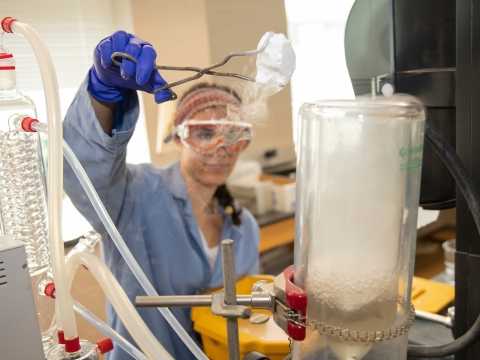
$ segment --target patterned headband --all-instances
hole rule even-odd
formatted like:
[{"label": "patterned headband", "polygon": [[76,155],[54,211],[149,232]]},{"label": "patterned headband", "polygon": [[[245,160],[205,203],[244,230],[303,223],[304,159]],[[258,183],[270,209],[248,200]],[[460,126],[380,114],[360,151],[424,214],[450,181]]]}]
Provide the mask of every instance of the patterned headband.
[{"label": "patterned headband", "polygon": [[196,114],[206,109],[214,107],[232,107],[239,109],[241,103],[234,95],[225,90],[213,87],[207,87],[203,88],[200,88],[191,92],[184,97],[180,103],[175,117],[174,124],[176,126],[182,123],[186,119],[193,117]]}]

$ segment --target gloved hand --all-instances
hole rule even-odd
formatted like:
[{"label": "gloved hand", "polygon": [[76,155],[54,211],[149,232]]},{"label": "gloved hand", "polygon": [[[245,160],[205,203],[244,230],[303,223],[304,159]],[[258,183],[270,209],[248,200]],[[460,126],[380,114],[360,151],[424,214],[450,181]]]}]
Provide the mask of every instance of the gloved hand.
[{"label": "gloved hand", "polygon": [[[124,97],[129,89],[145,91],[153,94],[153,90],[167,84],[165,80],[160,76],[158,70],[153,70],[156,58],[156,52],[151,44],[135,36],[122,31],[117,31],[112,35],[102,40],[97,46],[94,51],[94,58],[93,65],[89,73],[89,90],[92,96],[101,101],[108,102],[120,102]],[[123,59],[121,66],[115,65],[111,59],[111,55],[115,52],[124,52],[136,58],[137,62],[136,64],[129,60]],[[172,99],[172,95],[165,90],[155,92],[155,102],[161,103]]]}]

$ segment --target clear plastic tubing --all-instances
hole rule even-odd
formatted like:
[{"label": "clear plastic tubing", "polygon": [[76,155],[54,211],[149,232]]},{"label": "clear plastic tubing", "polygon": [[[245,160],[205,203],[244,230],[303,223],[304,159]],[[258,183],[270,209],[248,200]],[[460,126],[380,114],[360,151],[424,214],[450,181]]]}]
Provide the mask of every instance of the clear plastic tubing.
[{"label": "clear plastic tubing", "polygon": [[145,355],[136,348],[123,337],[100,319],[91,312],[80,303],[74,299],[72,299],[73,305],[75,311],[99,330],[109,337],[119,346],[131,356],[138,360],[149,360]]},{"label": "clear plastic tubing", "polygon": [[[75,173],[106,229],[138,281],[149,296],[159,296],[154,288],[150,283],[126,245],[123,239],[114,224],[83,168],[68,144],[64,140],[64,154],[66,159]],[[158,309],[190,350],[198,359],[209,360],[206,356],[176,319],[168,308],[158,308]],[[44,123],[36,122],[32,124],[32,129],[47,133],[47,128]]]},{"label": "clear plastic tubing", "polygon": [[58,84],[52,58],[45,43],[39,34],[30,26],[15,20],[11,25],[12,33],[21,35],[27,39],[34,52],[41,72],[45,94],[48,125],[49,140],[48,150],[49,162],[48,185],[48,214],[49,234],[52,268],[60,310],[62,314],[65,340],[75,340],[78,336],[72,303],[65,275],[64,250],[61,224],[62,212],[63,178],[63,137]]},{"label": "clear plastic tubing", "polygon": [[153,359],[160,359],[174,360],[171,356],[163,347],[146,325],[113,275],[108,268],[99,258],[92,254],[85,252],[74,254],[67,263],[67,276],[70,283],[71,283],[79,265],[83,265],[87,266],[92,274],[99,283],[114,308],[125,326],[133,338],[148,358]]},{"label": "clear plastic tubing", "polygon": [[[78,240],[79,241],[69,252],[64,258],[66,263],[70,258],[72,256],[77,253],[82,252],[86,252],[93,253],[96,245],[101,239],[101,235],[94,231],[90,231]],[[63,321],[59,307],[57,298],[55,298],[55,307],[56,321],[58,329],[63,330]],[[71,288],[71,282],[68,287]],[[74,306],[74,310],[76,310],[75,305]]]},{"label": "clear plastic tubing", "polygon": [[[411,292],[424,137],[425,111],[421,105],[411,103],[357,100],[353,101],[322,101],[304,104],[300,110],[299,156],[297,162],[297,195],[295,249],[295,283],[306,291],[308,300],[306,318],[338,328],[334,335],[307,330],[307,339],[293,343],[293,359],[348,360],[404,360],[407,356],[407,334],[402,325],[409,323]],[[398,329],[398,335],[389,340],[373,341],[377,335]],[[354,341],[355,331],[370,335],[368,341]]]},{"label": "clear plastic tubing", "polygon": [[101,239],[101,235],[94,231],[90,231],[85,234],[80,238],[78,242],[68,253],[64,259],[66,263],[72,255],[73,256],[75,253],[82,252],[86,252],[93,253],[96,245]]}]

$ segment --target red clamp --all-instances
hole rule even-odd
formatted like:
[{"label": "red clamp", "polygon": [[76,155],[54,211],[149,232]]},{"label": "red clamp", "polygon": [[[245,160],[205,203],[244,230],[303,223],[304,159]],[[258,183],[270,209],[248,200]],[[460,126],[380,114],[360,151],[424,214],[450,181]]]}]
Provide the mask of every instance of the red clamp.
[{"label": "red clamp", "polygon": [[6,32],[9,33],[13,33],[11,26],[13,22],[17,21],[17,20],[11,17],[5,17],[1,22],[2,29]]},{"label": "red clamp", "polygon": [[46,285],[44,291],[45,295],[55,299],[56,298],[55,293],[55,287],[54,283],[50,283]]},{"label": "red clamp", "polygon": [[[285,277],[285,283],[286,303],[291,309],[295,310],[300,311],[301,316],[306,316],[307,300],[307,295],[304,290],[297,286],[293,283],[294,277],[294,266],[292,265],[285,269],[283,273]],[[288,334],[293,340],[300,341],[304,340],[306,336],[306,327],[288,322],[287,325],[287,330]]]},{"label": "red clamp", "polygon": [[80,341],[78,336],[74,337],[76,338],[70,339],[65,339],[65,351],[68,353],[73,353],[79,351],[81,348]]},{"label": "red clamp", "polygon": [[97,341],[97,345],[98,349],[102,355],[114,349],[114,345],[112,340],[111,339],[107,337],[107,338]]},{"label": "red clamp", "polygon": [[32,128],[32,124],[35,122],[39,122],[38,120],[30,117],[24,117],[26,118],[22,119],[21,125],[22,129],[26,132],[35,132],[37,131]]},{"label": "red clamp", "polygon": [[58,330],[57,332],[58,340],[58,344],[64,345],[65,344],[64,331],[62,330]]},{"label": "red clamp", "polygon": [[58,339],[58,343],[65,346],[65,351],[69,353],[78,352],[81,348],[80,341],[78,336],[73,339],[65,339],[64,332],[63,330],[58,330],[57,333]]}]

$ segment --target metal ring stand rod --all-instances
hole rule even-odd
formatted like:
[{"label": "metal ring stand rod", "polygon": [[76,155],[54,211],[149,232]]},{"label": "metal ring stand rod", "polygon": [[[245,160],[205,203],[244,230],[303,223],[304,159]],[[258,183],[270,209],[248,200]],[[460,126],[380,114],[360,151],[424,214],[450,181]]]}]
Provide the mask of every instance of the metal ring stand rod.
[{"label": "metal ring stand rod", "polygon": [[[225,304],[228,305],[236,305],[236,282],[234,258],[234,245],[233,240],[223,240],[221,243],[222,249],[223,271],[224,282]],[[226,318],[227,328],[228,350],[229,356],[229,360],[240,360],[239,338],[238,327],[238,318]]]},{"label": "metal ring stand rod", "polygon": [[[212,307],[213,297],[212,295],[184,295],[182,296],[137,296],[135,303],[136,307],[169,307],[167,308],[176,307]],[[236,295],[236,304],[239,305],[251,307],[258,309],[271,309],[272,305],[271,299],[267,297],[254,297],[251,295]]]}]

